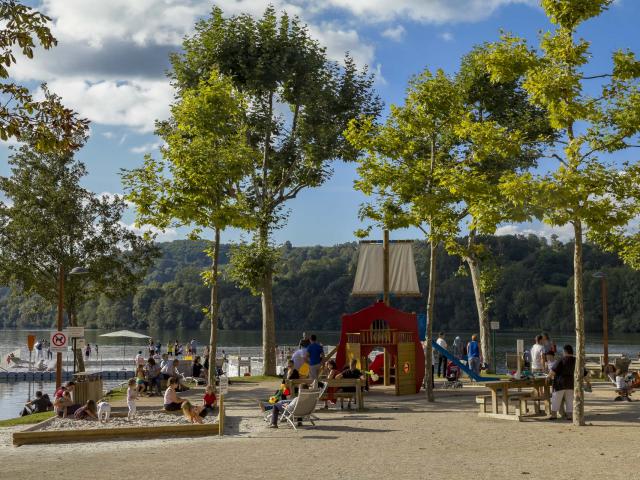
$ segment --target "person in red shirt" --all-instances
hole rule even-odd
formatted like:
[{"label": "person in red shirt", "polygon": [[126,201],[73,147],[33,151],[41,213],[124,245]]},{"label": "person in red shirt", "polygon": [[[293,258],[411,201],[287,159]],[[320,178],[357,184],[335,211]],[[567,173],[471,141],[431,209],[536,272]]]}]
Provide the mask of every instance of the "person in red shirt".
[{"label": "person in red shirt", "polygon": [[217,398],[215,394],[215,387],[211,385],[207,385],[203,399],[203,407],[200,413],[199,413],[201,417],[205,417],[208,413],[213,414],[215,408],[217,403]]}]

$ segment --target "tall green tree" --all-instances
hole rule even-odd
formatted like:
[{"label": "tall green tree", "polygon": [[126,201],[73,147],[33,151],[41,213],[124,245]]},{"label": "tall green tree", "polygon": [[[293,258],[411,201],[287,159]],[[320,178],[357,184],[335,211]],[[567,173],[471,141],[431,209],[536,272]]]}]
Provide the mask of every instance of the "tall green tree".
[{"label": "tall green tree", "polygon": [[554,226],[572,225],[574,236],[573,274],[576,358],[573,423],[577,425],[584,425],[583,376],[585,345],[585,324],[583,290],[583,243],[585,236],[607,249],[620,251],[622,258],[634,265],[638,265],[637,237],[627,235],[627,225],[639,212],[638,201],[640,172],[637,164],[617,163],[603,159],[607,154],[636,146],[640,127],[640,63],[631,51],[621,50],[614,53],[612,71],[594,72],[590,62],[590,42],[577,37],[577,29],[585,22],[600,15],[613,0],[542,0],[541,4],[554,28],[541,36],[539,49],[530,48],[524,40],[507,35],[491,46],[485,61],[493,81],[503,81],[524,75],[523,85],[532,104],[545,109],[549,123],[558,136],[548,155],[559,163],[543,174],[527,173],[505,176],[502,188],[514,205]]},{"label": "tall green tree", "polygon": [[360,211],[361,219],[371,219],[387,230],[412,226],[422,229],[430,244],[428,293],[427,298],[426,367],[427,401],[434,401],[432,381],[432,333],[435,320],[434,309],[436,294],[436,252],[440,242],[457,234],[461,213],[456,204],[456,199],[442,182],[442,176],[452,159],[450,152],[454,135],[453,128],[463,113],[460,92],[455,82],[440,71],[433,74],[427,70],[411,81],[403,106],[391,105],[391,112],[384,125],[378,125],[370,118],[365,121],[352,121],[346,135],[355,147],[364,152],[358,171],[360,178],[356,183],[356,188],[367,195],[376,197],[373,203],[365,204]]},{"label": "tall green tree", "polygon": [[0,30],[0,93],[3,99],[0,109],[0,140],[14,139],[32,142],[38,149],[45,150],[55,148],[64,151],[68,149],[75,150],[82,145],[81,137],[88,128],[88,121],[80,118],[71,110],[64,107],[59,97],[48,90],[44,83],[41,87],[43,100],[35,100],[28,88],[8,80],[10,76],[10,67],[16,63],[16,51],[20,52],[27,60],[33,58],[35,47],[39,45],[46,50],[56,46],[57,41],[50,31],[49,26],[50,18],[28,6],[14,0],[0,0],[0,18],[2,26]]},{"label": "tall green tree", "polygon": [[206,252],[211,260],[211,268],[203,273],[203,279],[210,287],[210,300],[208,310],[210,321],[209,362],[209,384],[215,384],[217,335],[219,304],[219,264],[221,231],[230,226],[244,228],[251,226],[243,218],[245,183],[257,152],[247,144],[247,129],[245,123],[247,104],[245,98],[233,85],[229,78],[222,75],[216,70],[211,70],[207,78],[203,78],[193,87],[177,85],[177,100],[171,107],[171,119],[158,124],[156,133],[166,142],[161,149],[162,159],[157,160],[147,155],[143,167],[123,173],[123,179],[128,199],[136,204],[138,223],[152,225],[162,229],[172,226],[192,227],[192,237],[197,238],[206,230],[213,230],[213,238]]},{"label": "tall green tree", "polygon": [[373,78],[364,71],[360,73],[350,57],[341,65],[328,60],[324,49],[310,37],[306,26],[284,13],[278,16],[272,7],[268,7],[260,19],[242,15],[225,18],[220,8],[214,8],[210,17],[199,22],[194,35],[184,41],[184,52],[172,57],[174,82],[182,88],[196,85],[215,68],[231,79],[234,85],[247,99],[249,107],[246,118],[248,144],[261,153],[254,160],[247,192],[247,211],[254,218],[253,245],[237,249],[234,273],[240,284],[251,286],[253,291],[260,293],[262,302],[264,370],[266,374],[275,374],[275,323],[273,303],[273,275],[276,267],[272,238],[273,230],[282,226],[287,217],[286,205],[304,189],[319,186],[332,174],[331,162],[338,159],[353,160],[357,153],[341,135],[350,120],[364,114],[376,116],[382,106],[372,91]]},{"label": "tall green tree", "polygon": [[[58,279],[60,266],[67,273],[77,266],[86,267],[89,273],[81,276],[67,276],[64,288],[64,305],[71,326],[78,325],[77,311],[84,302],[101,294],[116,298],[130,295],[144,277],[155,256],[156,248],[123,225],[122,218],[126,205],[121,198],[99,197],[81,186],[80,181],[87,173],[84,165],[73,158],[73,153],[42,152],[32,144],[25,144],[10,156],[11,176],[0,178],[0,190],[6,200],[0,202],[0,284],[11,285],[24,294],[37,294],[52,305],[58,302]],[[84,370],[81,353],[77,358],[80,371]]]}]

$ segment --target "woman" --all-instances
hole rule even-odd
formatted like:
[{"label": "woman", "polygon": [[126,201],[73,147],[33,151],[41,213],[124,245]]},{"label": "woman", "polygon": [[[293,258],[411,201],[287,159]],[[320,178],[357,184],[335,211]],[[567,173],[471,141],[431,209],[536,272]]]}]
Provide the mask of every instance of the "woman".
[{"label": "woman", "polygon": [[551,367],[552,368],[555,361],[555,356],[557,348],[555,343],[550,339],[549,334],[545,332],[542,336],[543,353],[544,357],[545,367],[547,371],[551,371]]},{"label": "woman", "polygon": [[77,409],[74,414],[74,418],[77,420],[97,420],[96,405],[95,400],[88,400],[85,405]]},{"label": "woman", "polygon": [[[332,359],[326,362],[325,367],[327,375],[327,380],[335,378],[340,372],[337,368],[336,362]],[[327,387],[326,394],[326,399],[324,403],[324,408],[327,409],[329,405],[329,402],[334,405],[336,402],[335,393],[337,389],[336,387]]]},{"label": "woman", "polygon": [[70,411],[74,404],[72,400],[70,391],[66,390],[60,396],[54,397],[54,410],[57,416],[62,418],[66,418],[68,414],[72,414],[74,411]]},{"label": "woman", "polygon": [[196,356],[194,360],[194,362],[192,366],[192,377],[196,379],[200,378],[202,373],[203,367],[201,363],[201,359],[200,356]]},{"label": "woman", "polygon": [[182,404],[185,400],[178,396],[176,392],[177,381],[174,377],[170,377],[168,383],[168,387],[165,392],[164,397],[164,410],[169,411],[176,411],[181,409]]}]

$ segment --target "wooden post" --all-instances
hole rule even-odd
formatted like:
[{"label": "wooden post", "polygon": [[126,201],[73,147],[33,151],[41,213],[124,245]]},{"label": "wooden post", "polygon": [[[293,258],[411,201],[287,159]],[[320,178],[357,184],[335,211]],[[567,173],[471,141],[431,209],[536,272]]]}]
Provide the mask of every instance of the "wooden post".
[{"label": "wooden post", "polygon": [[225,415],[224,410],[224,394],[220,393],[219,404],[219,417],[218,421],[219,429],[219,436],[223,436],[224,434],[224,419]]},{"label": "wooden post", "polygon": [[384,359],[383,384],[388,387],[391,383],[390,382],[390,375],[391,361],[390,354],[387,349],[388,348],[384,348]]},{"label": "wooden post", "polygon": [[389,268],[389,230],[384,230],[383,245],[383,300],[386,306],[390,306],[389,291],[390,287]]}]

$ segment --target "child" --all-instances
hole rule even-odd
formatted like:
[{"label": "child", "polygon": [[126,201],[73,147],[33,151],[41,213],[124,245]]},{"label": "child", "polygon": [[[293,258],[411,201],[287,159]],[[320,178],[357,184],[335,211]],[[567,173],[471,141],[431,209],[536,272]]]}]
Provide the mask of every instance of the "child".
[{"label": "child", "polygon": [[214,387],[211,385],[207,385],[203,399],[203,406],[201,414],[202,418],[203,417],[210,413],[213,414],[217,401]]},{"label": "child", "polygon": [[142,365],[138,365],[137,369],[136,370],[136,377],[135,382],[137,386],[136,389],[138,393],[143,393],[146,389],[146,385],[144,368]]},{"label": "child", "polygon": [[127,405],[129,410],[128,415],[128,420],[132,420],[136,414],[136,407],[135,402],[138,397],[138,391],[136,385],[136,378],[132,378],[128,380],[127,399]]},{"label": "child", "polygon": [[192,406],[188,400],[185,400],[181,406],[184,416],[190,423],[194,423],[203,424],[203,420],[201,414],[204,408],[196,406]]}]

